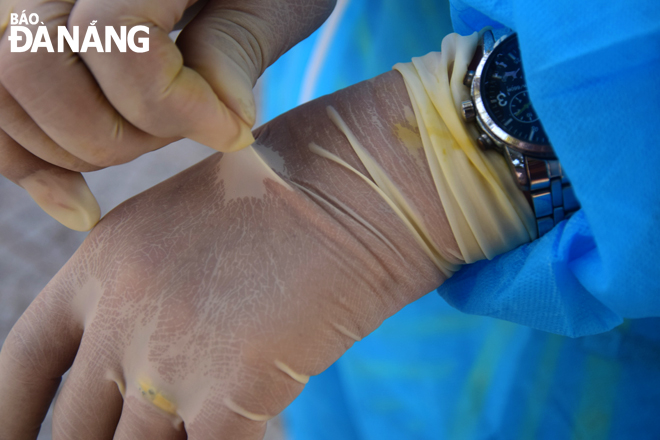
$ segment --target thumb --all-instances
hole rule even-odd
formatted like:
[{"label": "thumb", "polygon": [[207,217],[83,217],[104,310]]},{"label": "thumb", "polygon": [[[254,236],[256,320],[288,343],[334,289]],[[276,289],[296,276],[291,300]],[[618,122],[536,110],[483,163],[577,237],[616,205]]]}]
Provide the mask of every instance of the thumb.
[{"label": "thumb", "polygon": [[176,42],[184,58],[184,64],[200,74],[210,85],[221,101],[249,126],[253,126],[255,121],[255,102],[252,88],[265,69],[293,46],[307,37],[322,24],[332,11],[336,2],[332,0],[269,0],[209,0],[193,20],[183,30]]},{"label": "thumb", "polygon": [[81,174],[52,165],[35,156],[23,148],[5,133],[0,130],[0,173],[11,181],[24,188],[38,205],[49,215],[68,228],[79,231],[88,231],[100,220],[100,207]]},{"label": "thumb", "polygon": [[183,29],[176,42],[184,58],[184,63],[202,76],[209,84],[220,100],[250,127],[254,125],[256,118],[256,106],[252,89],[262,70],[261,53],[260,44],[249,29],[259,25],[259,19],[252,15],[238,11],[223,9],[214,2],[209,2],[195,18]]}]

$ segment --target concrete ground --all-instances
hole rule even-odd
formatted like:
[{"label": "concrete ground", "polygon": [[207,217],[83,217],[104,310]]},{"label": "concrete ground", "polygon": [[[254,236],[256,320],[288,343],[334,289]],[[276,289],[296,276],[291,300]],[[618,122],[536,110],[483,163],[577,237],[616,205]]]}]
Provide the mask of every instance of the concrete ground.
[{"label": "concrete ground", "polygon": [[[4,341],[12,326],[39,292],[70,257],[82,242],[86,234],[66,229],[43,212],[31,199],[24,190],[0,176],[0,343]],[[175,174],[211,154],[211,150],[191,141],[183,140],[124,165],[85,175],[90,187],[100,203],[103,214],[128,198]],[[276,419],[269,424],[265,440],[285,440],[280,420]],[[50,411],[37,440],[51,440],[51,413]]]}]

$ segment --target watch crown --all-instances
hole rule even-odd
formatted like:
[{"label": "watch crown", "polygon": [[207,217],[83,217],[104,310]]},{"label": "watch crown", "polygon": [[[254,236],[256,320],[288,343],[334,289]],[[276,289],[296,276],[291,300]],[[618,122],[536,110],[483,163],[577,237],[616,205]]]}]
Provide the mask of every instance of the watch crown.
[{"label": "watch crown", "polygon": [[475,120],[476,114],[473,102],[471,100],[467,100],[462,102],[462,114],[464,118],[467,122],[471,122]]},{"label": "watch crown", "polygon": [[482,150],[487,150],[495,147],[493,141],[487,134],[483,133],[482,132],[477,139],[477,143]]},{"label": "watch crown", "polygon": [[470,87],[472,83],[473,79],[475,75],[475,71],[473,70],[468,70],[465,75],[463,80],[463,84],[466,86]]}]

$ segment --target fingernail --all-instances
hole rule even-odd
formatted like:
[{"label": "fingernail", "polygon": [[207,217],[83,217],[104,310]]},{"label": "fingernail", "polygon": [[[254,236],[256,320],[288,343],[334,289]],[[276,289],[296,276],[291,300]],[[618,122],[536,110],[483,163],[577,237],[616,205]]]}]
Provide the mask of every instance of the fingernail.
[{"label": "fingernail", "polygon": [[239,131],[235,139],[224,151],[227,152],[231,152],[240,150],[248,146],[254,144],[255,140],[252,134],[251,128],[242,121],[238,121]]},{"label": "fingernail", "polygon": [[100,207],[81,174],[69,171],[55,172],[51,170],[40,170],[22,179],[18,182],[44,211],[56,220],[68,228],[78,231],[87,231],[93,228],[100,219]]},{"label": "fingernail", "polygon": [[256,106],[253,92],[252,81],[240,67],[232,61],[228,61],[218,70],[218,95],[221,101],[250,127],[254,126],[256,119]]},{"label": "fingernail", "polygon": [[229,117],[225,117],[225,123],[210,122],[210,126],[212,126],[188,136],[191,139],[222,153],[237,151],[254,143],[255,141],[250,128],[242,119],[229,110]]},{"label": "fingernail", "polygon": [[256,107],[251,87],[250,87],[247,92],[238,92],[234,99],[236,103],[230,107],[236,108],[236,112],[239,117],[250,127],[254,126],[256,119]]}]

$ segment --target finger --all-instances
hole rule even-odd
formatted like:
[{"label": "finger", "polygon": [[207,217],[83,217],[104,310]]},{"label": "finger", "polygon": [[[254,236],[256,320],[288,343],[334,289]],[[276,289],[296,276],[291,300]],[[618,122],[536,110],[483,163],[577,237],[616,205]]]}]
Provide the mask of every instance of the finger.
[{"label": "finger", "polygon": [[45,288],[29,307],[12,329],[4,343],[0,355],[0,439],[32,439],[36,437],[63,374],[70,366],[75,356],[82,333],[82,329],[72,317],[66,301],[54,286],[55,280]]},{"label": "finger", "polygon": [[100,219],[100,208],[81,174],[60,168],[45,162],[24,149],[0,129],[0,173],[13,182],[24,188],[41,208],[52,217],[65,226],[73,230],[84,231],[90,230]]},{"label": "finger", "polygon": [[186,65],[199,73],[211,86],[219,98],[231,109],[250,125],[255,123],[255,106],[252,88],[265,69],[293,46],[308,36],[324,22],[334,7],[334,1],[315,1],[299,2],[289,1],[267,2],[231,0],[221,0],[207,3],[190,23],[183,29],[176,42],[183,55]]},{"label": "finger", "polygon": [[126,399],[122,410],[121,417],[114,436],[114,440],[154,439],[171,440],[185,440],[187,436],[180,419],[170,414],[155,406],[147,399],[129,393]]},{"label": "finger", "polygon": [[137,25],[146,25],[150,33],[139,33],[138,37],[148,41],[148,52],[138,53],[133,51],[101,53],[90,51],[80,54],[107,97],[117,110],[136,126],[147,132],[163,137],[180,135],[190,138],[220,151],[233,151],[244,147],[254,142],[249,126],[221,101],[210,86],[199,73],[184,65],[184,58],[168,34],[181,17],[187,5],[186,0],[138,0],[130,2],[100,2],[93,0],[79,0],[72,12],[70,24],[80,26],[81,31],[87,27],[91,21],[100,17],[97,26],[113,26],[118,30],[122,25],[130,29]]},{"label": "finger", "polygon": [[262,71],[254,65],[250,55],[238,41],[242,42],[249,47],[251,42],[244,27],[237,24],[249,20],[259,20],[255,16],[224,8],[222,2],[210,2],[202,10],[182,31],[177,38],[176,43],[184,57],[186,65],[196,71],[208,82],[219,99],[251,127],[256,121],[256,107],[253,92],[253,86]]},{"label": "finger", "polygon": [[[40,2],[25,0],[18,3],[16,10],[25,10],[39,15],[39,21],[44,22],[54,46],[54,53],[42,48],[35,52],[12,52],[9,40],[5,38],[0,44],[0,81],[16,101],[52,141],[73,155],[90,164],[102,167],[128,162],[145,153],[157,149],[178,139],[174,137],[163,139],[144,132],[125,120],[115,109],[103,94],[94,78],[77,54],[72,53],[67,43],[63,45],[64,52],[57,52],[57,26],[66,26],[74,2],[63,2],[51,0]],[[32,34],[36,35],[38,26],[29,25]],[[82,28],[80,40],[82,44],[86,28]],[[5,33],[11,32],[17,26],[11,26]],[[151,110],[143,108],[147,113]]]},{"label": "finger", "polygon": [[0,83],[0,128],[13,139],[24,148],[36,156],[49,163],[65,169],[81,172],[97,171],[100,167],[92,165],[76,157],[58,145],[50,138],[41,129],[14,99]]},{"label": "finger", "polygon": [[113,436],[121,415],[123,400],[120,390],[123,385],[123,381],[118,374],[113,374],[111,368],[112,362],[105,354],[109,351],[103,349],[102,344],[86,343],[84,336],[80,350],[66,380],[61,389],[56,402],[53,417],[53,439],[58,440],[85,440],[89,439],[102,440],[111,440]]}]

